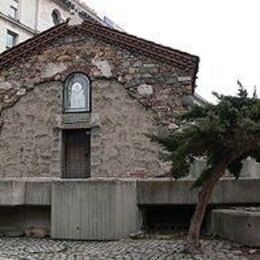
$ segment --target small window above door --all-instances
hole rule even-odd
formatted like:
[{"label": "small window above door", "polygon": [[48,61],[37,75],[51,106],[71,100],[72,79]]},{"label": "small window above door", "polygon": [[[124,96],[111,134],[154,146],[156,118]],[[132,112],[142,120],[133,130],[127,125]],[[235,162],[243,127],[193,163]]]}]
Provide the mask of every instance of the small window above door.
[{"label": "small window above door", "polygon": [[64,111],[67,112],[73,112],[71,113],[80,112],[90,112],[91,110],[91,88],[90,81],[87,76],[81,73],[73,73],[66,79],[64,87]]}]

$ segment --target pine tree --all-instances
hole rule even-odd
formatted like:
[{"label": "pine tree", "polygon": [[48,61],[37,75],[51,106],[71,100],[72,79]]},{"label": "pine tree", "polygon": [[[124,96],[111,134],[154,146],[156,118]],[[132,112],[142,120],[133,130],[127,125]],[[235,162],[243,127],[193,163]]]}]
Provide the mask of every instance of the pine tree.
[{"label": "pine tree", "polygon": [[213,93],[219,101],[217,105],[209,104],[202,106],[195,106],[189,111],[179,117],[180,123],[180,127],[173,133],[166,136],[153,137],[168,151],[168,159],[172,161],[171,175],[177,179],[188,174],[192,162],[198,157],[205,157],[207,161],[207,166],[205,169],[195,181],[193,187],[199,189],[198,201],[195,212],[192,218],[187,238],[187,244],[186,249],[190,252],[199,248],[199,239],[201,227],[209,200],[216,185],[219,180],[224,174],[226,169],[238,179],[242,166],[242,161],[250,156],[260,161],[260,101],[256,95],[249,97],[247,92],[239,81],[239,91],[238,96],[226,96]]}]

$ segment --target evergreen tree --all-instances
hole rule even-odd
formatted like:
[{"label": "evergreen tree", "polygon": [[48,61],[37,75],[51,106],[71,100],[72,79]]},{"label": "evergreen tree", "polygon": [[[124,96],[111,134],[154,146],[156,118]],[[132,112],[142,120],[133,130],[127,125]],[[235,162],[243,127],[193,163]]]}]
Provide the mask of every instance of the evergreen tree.
[{"label": "evergreen tree", "polygon": [[239,81],[239,91],[238,96],[226,96],[213,93],[219,101],[217,105],[209,104],[202,106],[195,106],[189,111],[180,116],[180,126],[174,133],[164,136],[154,137],[155,140],[162,144],[168,152],[168,159],[172,161],[171,175],[177,179],[188,174],[192,162],[198,157],[205,157],[207,161],[207,166],[205,169],[195,181],[193,187],[199,189],[198,201],[195,212],[192,218],[188,234],[186,248],[190,251],[199,248],[199,237],[201,227],[209,200],[216,185],[219,180],[224,174],[226,169],[238,179],[242,166],[242,160],[248,157],[252,157],[259,161],[260,159],[260,101],[255,94],[251,99]]}]

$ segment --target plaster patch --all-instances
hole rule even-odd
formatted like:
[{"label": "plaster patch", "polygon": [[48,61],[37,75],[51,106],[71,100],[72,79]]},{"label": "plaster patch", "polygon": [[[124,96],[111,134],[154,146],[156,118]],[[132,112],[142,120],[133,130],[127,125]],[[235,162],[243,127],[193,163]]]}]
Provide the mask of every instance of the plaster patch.
[{"label": "plaster patch", "polygon": [[107,78],[113,77],[112,76],[112,70],[110,65],[108,61],[107,60],[93,59],[92,62],[99,70],[101,73],[101,75]]},{"label": "plaster patch", "polygon": [[61,63],[49,63],[45,68],[42,73],[42,77],[47,78],[55,76],[58,73],[60,73],[66,70],[67,68],[67,66],[65,64]]}]

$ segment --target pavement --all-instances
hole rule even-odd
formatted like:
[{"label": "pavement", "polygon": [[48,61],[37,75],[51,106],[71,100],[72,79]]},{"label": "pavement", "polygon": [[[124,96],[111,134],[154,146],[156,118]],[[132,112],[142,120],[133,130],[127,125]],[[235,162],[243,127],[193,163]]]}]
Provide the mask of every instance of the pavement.
[{"label": "pavement", "polygon": [[60,260],[64,259],[73,260],[174,260],[183,259],[187,260],[191,259],[198,260],[214,260],[235,259],[239,260],[248,259],[260,259],[260,258],[251,258],[246,256],[239,246],[230,242],[221,240],[201,240],[203,254],[191,256],[183,253],[183,248],[184,240],[178,239],[173,240],[146,239],[142,239],[134,240],[130,239],[117,241],[103,242],[70,241],[66,240],[62,241],[61,240],[41,239],[21,237],[22,238],[4,238],[4,237],[0,239],[0,260],[34,260],[38,259],[49,260]]}]

